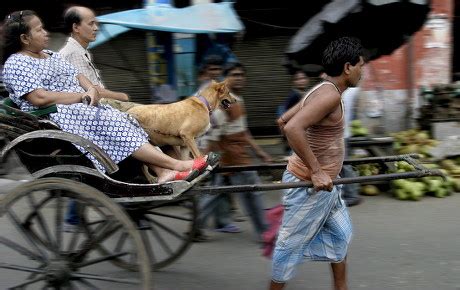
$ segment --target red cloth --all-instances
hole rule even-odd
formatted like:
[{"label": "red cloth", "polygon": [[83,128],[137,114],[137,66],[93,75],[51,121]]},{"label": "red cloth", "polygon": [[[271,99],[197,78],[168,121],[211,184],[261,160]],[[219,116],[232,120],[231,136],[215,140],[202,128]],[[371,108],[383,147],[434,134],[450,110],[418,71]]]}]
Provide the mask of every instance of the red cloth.
[{"label": "red cloth", "polygon": [[266,219],[269,224],[268,230],[263,233],[262,236],[264,243],[263,251],[262,255],[268,258],[271,258],[274,249],[278,234],[281,225],[284,209],[284,207],[280,204],[270,209],[266,213]]}]

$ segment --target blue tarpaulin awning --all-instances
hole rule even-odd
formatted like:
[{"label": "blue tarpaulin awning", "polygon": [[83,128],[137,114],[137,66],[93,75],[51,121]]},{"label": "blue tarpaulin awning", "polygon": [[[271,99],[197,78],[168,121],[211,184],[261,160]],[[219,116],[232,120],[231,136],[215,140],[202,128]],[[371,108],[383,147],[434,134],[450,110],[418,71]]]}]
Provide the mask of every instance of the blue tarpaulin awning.
[{"label": "blue tarpaulin awning", "polygon": [[190,33],[194,34],[201,33],[234,33],[243,30],[244,26],[229,1],[221,3],[207,3],[194,5],[182,8],[176,8],[166,4],[148,6],[142,9],[136,9],[102,15],[97,17],[101,25],[101,32],[97,41],[92,44],[92,47],[96,46],[119,34],[132,29],[151,30],[178,33]]}]

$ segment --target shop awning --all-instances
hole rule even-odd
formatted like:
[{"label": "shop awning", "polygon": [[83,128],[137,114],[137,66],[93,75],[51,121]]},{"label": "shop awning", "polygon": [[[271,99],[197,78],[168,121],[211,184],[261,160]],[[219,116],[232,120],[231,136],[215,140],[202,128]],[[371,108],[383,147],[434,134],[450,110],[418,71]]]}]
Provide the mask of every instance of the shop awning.
[{"label": "shop awning", "polygon": [[98,45],[119,34],[127,31],[131,29],[135,29],[161,31],[177,33],[190,33],[194,34],[201,33],[234,33],[243,30],[244,26],[229,1],[220,3],[206,3],[194,5],[182,8],[176,8],[166,4],[148,6],[147,8],[130,10],[108,14],[97,17],[101,25],[101,31],[97,41],[92,46]]}]

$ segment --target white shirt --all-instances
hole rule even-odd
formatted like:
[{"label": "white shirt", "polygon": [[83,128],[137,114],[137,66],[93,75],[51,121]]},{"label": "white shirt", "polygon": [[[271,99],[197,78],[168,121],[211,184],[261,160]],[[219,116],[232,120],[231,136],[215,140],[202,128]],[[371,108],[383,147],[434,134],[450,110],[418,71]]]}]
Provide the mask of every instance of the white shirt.
[{"label": "white shirt", "polygon": [[351,137],[350,127],[351,123],[355,116],[354,115],[355,100],[359,95],[360,91],[360,87],[349,87],[342,93],[342,97],[344,105],[345,116],[345,128],[344,137],[347,138]]},{"label": "white shirt", "polygon": [[66,43],[62,49],[58,52],[62,55],[61,56],[71,63],[77,70],[91,81],[94,85],[98,85],[104,88],[104,86],[98,70],[96,68],[92,62],[92,57],[89,51],[83,47],[73,37],[69,37]]}]

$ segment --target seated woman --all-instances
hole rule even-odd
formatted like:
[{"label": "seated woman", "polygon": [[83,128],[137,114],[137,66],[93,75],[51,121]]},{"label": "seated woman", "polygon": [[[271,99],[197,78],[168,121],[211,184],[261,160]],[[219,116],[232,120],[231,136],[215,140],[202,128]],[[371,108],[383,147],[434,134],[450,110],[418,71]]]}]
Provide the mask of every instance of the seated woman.
[{"label": "seated woman", "polygon": [[[77,71],[72,65],[61,58],[59,54],[45,49],[48,44],[48,32],[44,29],[41,19],[33,11],[27,10],[9,14],[4,23],[4,57],[6,61],[4,65],[4,81],[11,99],[25,112],[54,104],[56,104],[58,112],[50,114],[50,119],[60,126],[63,131],[75,134],[90,140],[105,151],[117,164],[130,155],[148,165],[158,175],[158,182],[189,179],[208,166],[208,157],[184,161],[171,158],[149,143],[147,135],[133,118],[107,105],[102,105],[98,103],[101,97],[96,89],[89,80]],[[93,157],[88,156],[100,170],[105,170]],[[91,100],[89,105],[82,103],[86,99]],[[78,148],[84,152],[83,148]]]}]

